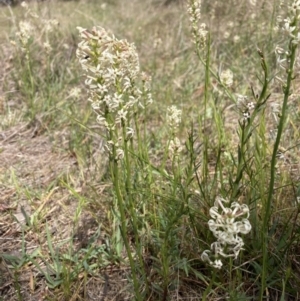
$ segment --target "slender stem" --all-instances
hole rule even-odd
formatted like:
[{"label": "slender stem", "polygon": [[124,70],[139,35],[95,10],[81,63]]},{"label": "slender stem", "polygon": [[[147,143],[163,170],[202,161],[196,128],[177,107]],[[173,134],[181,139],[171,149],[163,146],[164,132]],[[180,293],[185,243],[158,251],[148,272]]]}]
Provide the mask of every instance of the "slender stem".
[{"label": "slender stem", "polygon": [[[121,191],[120,185],[121,181],[119,174],[118,158],[116,160],[117,148],[114,144],[112,147],[112,152],[109,156],[110,166],[110,170],[112,178],[113,185],[117,200],[118,209],[120,213],[120,217],[121,225],[120,229],[122,237],[128,257],[132,273],[135,294],[138,301],[142,300],[139,289],[139,284],[137,278],[135,263],[131,251],[129,241],[127,233],[126,216],[125,211],[124,198]],[[107,141],[114,141],[114,137],[117,136],[116,129],[114,130],[111,129],[107,134]],[[108,120],[110,119],[110,115],[107,110],[105,113],[105,119]]]},{"label": "slender stem", "polygon": [[[207,125],[207,111],[209,96],[210,76],[209,68],[210,64],[210,34],[208,34],[207,49],[205,67],[205,81],[204,102],[204,124],[203,124],[205,129]],[[203,168],[203,179],[206,184],[208,180],[208,136],[204,135],[204,146],[203,163],[204,161]]]},{"label": "slender stem", "polygon": [[286,86],[282,88],[284,88],[284,96],[282,108],[281,115],[279,122],[277,134],[273,149],[270,171],[270,180],[269,184],[267,202],[266,202],[264,218],[263,227],[263,261],[262,278],[261,285],[260,300],[263,300],[264,291],[266,287],[267,270],[268,260],[268,239],[269,241],[268,232],[268,227],[270,219],[271,211],[271,204],[273,196],[276,171],[275,168],[276,168],[277,154],[283,130],[285,121],[286,120],[287,106],[291,88],[291,84],[293,79],[293,71],[296,55],[297,46],[290,41],[289,47],[290,53],[288,57],[289,61],[289,66],[287,70],[287,79]]},{"label": "slender stem", "polygon": [[[134,205],[134,201],[132,197],[132,191],[133,191],[131,183],[131,164],[129,156],[128,143],[128,141],[126,141],[126,129],[125,124],[126,123],[122,122],[122,131],[124,142],[123,141],[124,149],[125,160],[126,170],[126,195],[128,198],[129,208],[132,222],[133,226],[133,230],[135,239],[135,243],[137,247],[136,253],[137,252],[140,263],[140,267],[142,268],[144,278],[146,279],[146,275],[144,266],[144,262],[142,256],[142,249],[138,231],[138,227],[136,210]],[[145,281],[145,282],[147,286],[147,282]]]},{"label": "slender stem", "polygon": [[126,220],[125,209],[119,183],[120,179],[119,178],[119,173],[118,162],[114,159],[116,156],[116,148],[114,145],[113,150],[113,155],[112,162],[111,162],[113,166],[113,179],[114,189],[116,193],[118,208],[120,212],[121,225],[121,229],[122,236],[128,257],[132,273],[134,288],[137,300],[142,300],[139,290],[139,284],[137,280],[136,270],[135,269],[135,265],[132,254],[130,248],[129,241],[126,230],[127,229],[126,224]]},{"label": "slender stem", "polygon": [[198,45],[197,47],[196,54],[203,66],[205,66],[210,73],[218,82],[223,88],[224,89],[226,94],[229,98],[235,102],[236,102],[235,98],[231,91],[228,89],[224,83],[222,83],[217,73],[209,66],[206,65],[208,64],[204,60],[201,55],[201,51]]},{"label": "slender stem", "polygon": [[258,113],[260,112],[261,108],[266,102],[268,98],[267,94],[269,82],[267,65],[262,51],[258,49],[258,53],[261,59],[261,65],[264,72],[264,81],[262,89],[259,97],[256,104],[254,111],[249,119],[240,124],[241,130],[240,139],[240,143],[238,151],[238,163],[236,179],[235,179],[233,191],[231,196],[233,200],[237,197],[239,190],[239,184],[243,176],[244,171],[247,166],[246,151],[247,151],[246,146],[252,134],[254,121]]},{"label": "slender stem", "polygon": [[30,81],[30,110],[32,111],[31,116],[33,119],[35,116],[35,112],[36,110],[34,106],[34,96],[35,90],[34,81],[32,73],[32,67],[30,57],[30,52],[28,48],[29,47],[27,44],[26,52],[26,56],[27,64],[28,74]]}]

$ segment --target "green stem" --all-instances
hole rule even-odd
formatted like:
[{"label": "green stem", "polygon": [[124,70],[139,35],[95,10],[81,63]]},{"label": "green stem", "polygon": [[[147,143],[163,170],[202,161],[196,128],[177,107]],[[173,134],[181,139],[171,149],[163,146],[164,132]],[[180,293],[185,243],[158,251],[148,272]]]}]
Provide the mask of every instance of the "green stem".
[{"label": "green stem", "polygon": [[114,189],[116,193],[118,208],[120,212],[121,225],[121,229],[122,236],[126,250],[128,256],[131,269],[135,293],[137,300],[142,300],[139,290],[139,284],[137,280],[136,270],[135,269],[135,265],[132,254],[130,248],[129,241],[126,230],[127,229],[126,224],[126,220],[125,209],[122,196],[121,191],[119,184],[119,172],[118,163],[115,158],[116,156],[116,149],[114,145],[113,150],[113,156],[112,160],[113,168],[113,181]]},{"label": "green stem", "polygon": [[144,263],[142,255],[142,249],[139,237],[138,228],[137,216],[133,198],[132,199],[132,194],[131,192],[133,191],[131,183],[131,164],[129,156],[128,143],[126,139],[126,127],[124,122],[122,122],[122,131],[124,142],[124,151],[126,170],[126,194],[128,198],[129,206],[130,213],[133,226],[133,230],[135,239],[135,242],[137,249],[136,251],[139,259],[141,270],[142,268],[143,275],[145,280],[145,284],[147,285],[145,268],[144,267]]},{"label": "green stem", "polygon": [[[263,264],[261,285],[260,300],[263,300],[264,291],[266,288],[266,281],[268,270],[268,243],[269,239],[268,234],[268,228],[270,219],[271,211],[271,204],[274,191],[274,185],[275,181],[277,154],[283,130],[286,117],[287,105],[290,93],[292,80],[293,80],[293,71],[296,55],[297,45],[292,44],[291,40],[289,46],[290,55],[288,56],[289,62],[289,66],[287,72],[287,82],[284,88],[284,97],[281,115],[279,122],[277,134],[273,149],[270,171],[270,179],[268,191],[268,195],[266,204],[263,225],[263,246]],[[291,26],[297,26],[297,24],[291,24]]]},{"label": "green stem", "polygon": [[238,150],[238,163],[236,179],[235,179],[233,191],[231,196],[233,200],[238,196],[239,190],[239,184],[243,176],[243,173],[248,164],[247,162],[246,153],[247,151],[246,146],[252,134],[253,128],[253,124],[256,117],[260,111],[262,106],[265,104],[268,98],[267,94],[269,82],[267,65],[262,51],[258,49],[258,53],[261,59],[261,65],[264,72],[264,81],[263,85],[262,90],[258,99],[253,113],[251,114],[250,119],[240,124],[241,129],[240,144]]},{"label": "green stem", "polygon": [[[135,264],[130,247],[129,240],[127,233],[126,216],[125,211],[124,198],[122,194],[120,186],[121,180],[119,174],[119,170],[118,161],[120,161],[116,158],[117,150],[116,146],[113,143],[112,148],[112,152],[109,156],[110,166],[110,171],[112,178],[113,185],[117,200],[118,209],[120,213],[120,217],[121,225],[120,229],[122,237],[128,257],[132,275],[136,300],[141,301],[142,299],[139,289],[139,282],[138,284],[136,269]],[[111,129],[107,134],[107,141],[114,141],[118,134],[114,131],[118,131],[116,129],[114,130]],[[111,116],[106,109],[105,114],[105,119],[109,121]]]},{"label": "green stem", "polygon": [[[210,68],[210,36],[208,33],[207,51],[206,55],[205,70],[205,80],[204,101],[204,114],[203,123],[205,129],[207,125],[207,110],[209,97],[210,77],[209,66]],[[208,136],[204,134],[203,140],[204,138],[204,144],[203,163],[204,161],[203,168],[203,178],[205,185],[208,181]]]},{"label": "green stem", "polygon": [[27,64],[28,74],[30,81],[30,110],[32,111],[31,116],[33,119],[35,116],[35,112],[36,110],[34,104],[34,92],[35,94],[34,80],[32,74],[32,68],[30,58],[30,53],[28,48],[26,48],[26,56]]},{"label": "green stem", "polygon": [[[204,66],[205,66],[210,73],[217,81],[223,88],[224,89],[227,96],[236,103],[235,97],[234,96],[226,86],[224,83],[222,83],[217,73],[209,66],[208,67],[206,61],[203,59],[201,54],[202,54],[201,50],[198,45],[197,47],[196,52],[198,58],[202,64]],[[210,47],[209,43],[208,46],[209,47]],[[210,39],[209,40],[210,42]]]}]

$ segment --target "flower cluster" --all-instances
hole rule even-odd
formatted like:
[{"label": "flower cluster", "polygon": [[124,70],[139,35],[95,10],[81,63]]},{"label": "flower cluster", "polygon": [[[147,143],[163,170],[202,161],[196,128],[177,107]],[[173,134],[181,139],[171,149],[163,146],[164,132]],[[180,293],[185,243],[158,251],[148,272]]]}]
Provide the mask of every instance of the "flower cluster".
[{"label": "flower cluster", "polygon": [[[25,21],[20,21],[18,25],[19,25],[19,29],[16,35],[22,51],[25,52],[27,57],[28,57],[29,44],[31,40],[41,40],[44,50],[48,56],[52,50],[51,45],[49,41],[48,33],[53,32],[58,25],[58,21],[55,19],[48,19],[40,18],[40,16],[30,9],[30,7],[24,0],[21,4],[25,11],[24,16]],[[41,39],[40,33],[45,33],[46,35],[45,39]],[[16,44],[14,41],[13,43],[15,46]],[[42,27],[39,25],[42,24]],[[37,33],[39,34],[37,37]]]},{"label": "flower cluster", "polygon": [[19,30],[16,34],[19,40],[21,45],[21,49],[25,51],[34,31],[34,27],[33,26],[30,22],[26,21],[20,21],[19,24]]},{"label": "flower cluster", "polygon": [[226,86],[229,87],[231,87],[233,83],[233,74],[231,70],[229,69],[226,70],[221,72],[220,77],[221,82]]},{"label": "flower cluster", "polygon": [[206,29],[206,24],[204,23],[200,23],[201,15],[201,0],[190,0],[187,5],[187,10],[190,17],[190,21],[194,43],[201,48],[204,48],[206,44],[206,39],[208,32]]},{"label": "flower cluster", "polygon": [[[139,60],[135,46],[129,43],[125,40],[118,40],[114,35],[110,35],[106,30],[100,27],[95,27],[90,31],[84,28],[78,27],[81,39],[76,54],[85,73],[86,78],[85,83],[89,90],[89,101],[97,115],[97,120],[102,127],[106,129],[108,143],[106,146],[111,153],[112,146],[116,148],[116,158],[119,159],[123,157],[118,143],[122,138],[118,133],[118,128],[124,128],[127,132],[128,138],[133,137],[134,131],[130,125],[131,118],[136,111],[138,107],[143,108],[153,101],[150,88],[150,78],[140,72]],[[136,83],[140,79],[143,84],[143,90],[139,89]],[[147,100],[142,102],[143,98]]]},{"label": "flower cluster", "polygon": [[27,2],[23,1],[21,4],[21,8],[22,6],[25,10],[25,19],[27,20],[30,18],[35,19],[39,19],[39,21],[43,24],[43,28],[42,30],[46,32],[52,32],[58,25],[59,24],[57,20],[55,19],[48,19],[40,18],[40,17],[36,12],[32,11],[30,7]]},{"label": "flower cluster", "polygon": [[49,42],[47,41],[43,43],[43,47],[47,55],[49,56],[52,51],[52,48]]},{"label": "flower cluster", "polygon": [[24,2],[21,2],[21,7],[24,8],[26,12],[25,13],[25,18],[27,19],[29,17],[35,18],[39,18],[39,16],[33,11],[31,9],[26,1],[22,1]]},{"label": "flower cluster", "polygon": [[179,138],[176,137],[176,133],[179,126],[181,122],[181,119],[182,111],[175,106],[173,105],[168,108],[167,109],[167,113],[166,120],[171,132],[171,136],[169,142],[169,146],[168,148],[170,157],[173,159],[177,156],[179,155],[179,154],[183,149],[182,145],[179,139]]},{"label": "flower cluster", "polygon": [[236,94],[237,104],[237,106],[242,115],[242,119],[245,123],[249,118],[250,120],[251,115],[255,109],[256,103],[252,101],[248,101],[247,96],[245,96],[240,94]]},{"label": "flower cluster", "polygon": [[46,20],[42,20],[42,22],[44,29],[45,32],[49,32],[49,33],[54,31],[54,30],[59,24],[59,22],[55,19],[50,19]]},{"label": "flower cluster", "polygon": [[[300,0],[296,0],[288,7],[289,15],[285,18],[279,15],[277,18],[276,30],[281,30],[282,33],[290,39],[290,44],[289,49],[284,49],[278,46],[276,47],[275,51],[277,59],[277,62],[280,68],[287,71],[290,56],[291,46],[297,46],[300,41],[300,37],[299,28],[298,24],[300,16]],[[279,79],[281,78],[276,78]]]},{"label": "flower cluster", "polygon": [[177,156],[183,151],[183,147],[181,141],[176,137],[175,137],[171,140],[170,141],[168,150],[171,158],[175,158]]},{"label": "flower cluster", "polygon": [[75,87],[71,89],[67,98],[70,98],[79,99],[81,95],[81,89],[77,87]]},{"label": "flower cluster", "polygon": [[181,121],[181,117],[182,111],[175,106],[173,105],[167,109],[167,120],[168,126],[173,130],[171,131],[176,131]]},{"label": "flower cluster", "polygon": [[[208,222],[209,229],[217,239],[217,241],[211,244],[211,250],[206,250],[202,253],[201,258],[203,261],[207,261],[211,265],[216,268],[222,268],[222,262],[219,256],[237,258],[244,245],[243,239],[239,235],[239,233],[246,234],[251,231],[251,225],[248,219],[249,217],[249,210],[248,206],[244,204],[242,205],[236,202],[231,203],[230,207],[226,207],[223,205],[229,201],[219,197],[218,196],[213,206],[210,210],[210,214],[211,218]],[[212,255],[214,259],[210,259]]]}]

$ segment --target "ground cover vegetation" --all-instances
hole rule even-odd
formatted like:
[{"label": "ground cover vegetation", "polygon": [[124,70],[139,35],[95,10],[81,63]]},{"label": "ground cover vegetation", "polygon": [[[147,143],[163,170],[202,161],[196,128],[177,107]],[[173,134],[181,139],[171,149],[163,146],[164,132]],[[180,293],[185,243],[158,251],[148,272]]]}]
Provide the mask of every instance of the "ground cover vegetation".
[{"label": "ground cover vegetation", "polygon": [[235,1],[149,1],[82,1],[71,2],[23,2],[17,7],[1,7],[0,28],[1,52],[0,135],[0,300],[294,300],[300,300],[300,244],[299,237],[300,187],[299,166],[300,154],[299,55],[298,48],[299,40],[300,1]]}]

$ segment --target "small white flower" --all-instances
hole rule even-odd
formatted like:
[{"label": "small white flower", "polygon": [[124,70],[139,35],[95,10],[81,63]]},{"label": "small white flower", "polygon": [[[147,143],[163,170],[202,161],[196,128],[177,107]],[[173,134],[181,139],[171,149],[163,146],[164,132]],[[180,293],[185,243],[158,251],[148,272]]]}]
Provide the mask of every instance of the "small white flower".
[{"label": "small white flower", "polygon": [[114,82],[115,82],[116,78],[117,75],[115,70],[113,68],[108,68],[106,71],[105,75],[104,73],[104,79],[105,79],[107,83]]},{"label": "small white flower", "polygon": [[28,9],[26,8],[28,8],[28,4],[24,1],[21,2],[21,7]]},{"label": "small white flower", "polygon": [[223,253],[223,249],[224,249],[222,245],[220,244],[222,243],[218,241],[211,244],[211,250],[214,251],[214,254],[217,255],[221,253],[222,251]]},{"label": "small white flower", "polygon": [[247,103],[247,106],[248,110],[252,110],[256,107],[255,106],[254,102],[251,102]]},{"label": "small white flower", "polygon": [[207,250],[203,251],[203,252],[200,257],[202,261],[212,263],[211,259],[210,259],[209,255],[211,252],[210,250]]},{"label": "small white flower", "polygon": [[296,45],[299,44],[300,38],[300,34],[298,31],[297,36],[294,36],[292,40],[292,44]]},{"label": "small white flower", "polygon": [[123,98],[122,100],[123,95],[122,94],[114,93],[113,97],[113,101],[120,106],[123,102]]},{"label": "small white flower", "polygon": [[233,21],[229,21],[227,25],[228,25],[229,28],[234,28],[235,27],[235,23]]},{"label": "small white flower", "polygon": [[224,38],[227,39],[230,37],[230,32],[225,31],[224,34]]},{"label": "small white flower", "polygon": [[105,84],[99,84],[98,82],[97,87],[97,92],[101,95],[103,95],[108,92],[107,87]]},{"label": "small white flower", "polygon": [[118,160],[122,160],[124,157],[124,151],[122,149],[118,148],[116,151],[116,158],[114,159]]},{"label": "small white flower", "polygon": [[237,230],[238,233],[247,234],[251,231],[252,227],[248,219],[244,219],[240,222],[236,222]]},{"label": "small white flower", "polygon": [[208,222],[208,224],[210,231],[214,232],[215,231],[217,230],[219,226],[218,226],[214,220],[210,219]]},{"label": "small white flower", "polygon": [[285,20],[285,22],[283,28],[282,27],[283,32],[290,36],[293,36],[293,33],[296,27],[294,26],[290,26],[290,20]]},{"label": "small white flower", "polygon": [[295,0],[291,6],[290,5],[290,10],[293,15],[296,16],[299,14],[300,10],[300,2],[299,0]]},{"label": "small white flower", "polygon": [[135,132],[133,128],[127,127],[126,136],[127,139],[130,139],[134,136]]},{"label": "small white flower", "polygon": [[100,7],[102,10],[106,10],[107,7],[107,3],[103,2],[105,3],[102,3]]},{"label": "small white flower", "polygon": [[243,117],[244,121],[246,121],[251,118],[249,117],[251,116],[249,111],[245,111],[247,112],[243,112]]},{"label": "small white flower", "polygon": [[146,105],[149,105],[153,103],[152,94],[153,93],[147,93],[147,98]]},{"label": "small white flower", "polygon": [[209,211],[210,215],[213,219],[220,218],[221,216],[218,212],[218,207],[216,206],[212,206],[214,207],[211,207]]},{"label": "small white flower", "polygon": [[243,213],[238,216],[240,216],[246,214],[246,218],[249,218],[250,214],[249,208],[246,204],[242,204],[240,207],[240,209],[242,212]]},{"label": "small white flower", "polygon": [[214,268],[221,269],[223,265],[222,261],[219,259],[217,260],[216,260],[211,264]]},{"label": "small white flower", "polygon": [[215,201],[214,204],[215,207],[220,207],[222,209],[224,214],[227,214],[230,209],[225,207],[224,207],[223,203],[229,203],[229,201],[218,196],[217,196]]},{"label": "small white flower", "polygon": [[116,118],[116,124],[120,123],[118,124],[120,124],[128,119],[126,117],[128,112],[129,111],[127,111],[122,108],[123,109],[118,110]]},{"label": "small white flower", "polygon": [[238,43],[240,40],[240,36],[236,35],[233,37],[233,39],[234,43]]}]

